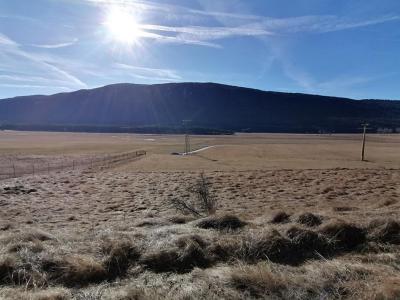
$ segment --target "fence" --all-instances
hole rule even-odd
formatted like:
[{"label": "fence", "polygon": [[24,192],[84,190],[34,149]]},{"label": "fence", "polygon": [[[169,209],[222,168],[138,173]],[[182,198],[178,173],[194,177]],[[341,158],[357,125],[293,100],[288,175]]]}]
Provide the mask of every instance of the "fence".
[{"label": "fence", "polygon": [[89,168],[91,169],[96,168],[105,169],[136,159],[141,156],[146,155],[146,151],[141,150],[139,151],[135,151],[116,154],[86,157],[87,158],[64,158],[57,162],[43,161],[39,163],[34,163],[15,161],[5,166],[0,166],[0,180],[19,177],[26,175],[42,174],[60,171],[65,171]]}]

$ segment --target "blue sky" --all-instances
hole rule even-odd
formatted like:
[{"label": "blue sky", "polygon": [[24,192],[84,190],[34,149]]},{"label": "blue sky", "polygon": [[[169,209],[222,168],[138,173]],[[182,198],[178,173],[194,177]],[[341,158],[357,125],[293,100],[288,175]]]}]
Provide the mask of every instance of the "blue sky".
[{"label": "blue sky", "polygon": [[0,0],[0,98],[33,94],[50,94],[100,86],[118,82],[146,83],[184,82],[188,81],[215,82],[277,91],[310,93],[358,98],[400,99],[400,0],[156,0]]}]

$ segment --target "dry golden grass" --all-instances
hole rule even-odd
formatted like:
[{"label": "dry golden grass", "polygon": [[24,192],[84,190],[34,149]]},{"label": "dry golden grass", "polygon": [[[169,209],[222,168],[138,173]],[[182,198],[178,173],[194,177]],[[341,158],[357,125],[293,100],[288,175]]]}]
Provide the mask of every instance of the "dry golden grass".
[{"label": "dry golden grass", "polygon": [[[150,151],[147,157],[129,164],[102,170],[79,170],[31,176],[0,181],[0,299],[245,299],[249,298],[284,299],[398,299],[400,278],[400,173],[399,136],[370,136],[368,142],[368,162],[358,162],[359,141],[356,135],[311,136],[305,135],[241,135],[230,137],[195,137],[197,145],[222,145],[188,157],[169,155],[181,147],[182,136],[109,135],[0,132],[0,165],[11,157],[23,160],[39,156],[46,161],[65,156],[78,156],[144,149]],[[186,200],[193,196],[188,190],[202,171],[212,184],[210,190],[218,201],[217,215],[202,219],[180,214],[171,205],[171,198]],[[28,194],[15,191],[36,190]]]}]

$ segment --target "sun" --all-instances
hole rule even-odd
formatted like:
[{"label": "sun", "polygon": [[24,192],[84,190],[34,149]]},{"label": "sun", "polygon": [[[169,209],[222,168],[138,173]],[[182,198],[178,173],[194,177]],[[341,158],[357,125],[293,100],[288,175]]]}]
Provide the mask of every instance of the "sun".
[{"label": "sun", "polygon": [[131,11],[120,8],[113,8],[108,11],[104,24],[112,40],[122,44],[131,45],[137,43],[142,34],[139,23],[136,16]]}]

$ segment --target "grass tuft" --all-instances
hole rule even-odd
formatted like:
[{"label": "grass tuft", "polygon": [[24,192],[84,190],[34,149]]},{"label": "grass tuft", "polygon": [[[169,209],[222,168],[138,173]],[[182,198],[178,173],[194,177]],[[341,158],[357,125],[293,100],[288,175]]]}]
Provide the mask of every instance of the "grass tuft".
[{"label": "grass tuft", "polygon": [[137,260],[140,256],[140,252],[137,248],[133,246],[131,242],[127,240],[118,241],[112,240],[107,240],[103,245],[103,252],[107,255],[104,264],[110,279],[113,279],[120,276],[124,276],[129,268],[133,262]]},{"label": "grass tuft", "polygon": [[98,283],[107,279],[107,270],[98,262],[94,258],[80,255],[75,255],[73,256],[67,256],[60,259],[50,259],[42,262],[42,266],[43,270],[48,273],[49,279],[54,282],[60,284],[71,287],[80,286],[85,286],[92,283]]},{"label": "grass tuft", "polygon": [[241,220],[237,217],[232,215],[223,215],[221,216],[213,216],[201,219],[196,225],[197,227],[205,229],[213,229],[222,230],[226,229],[229,230],[233,230],[241,228],[245,226],[246,224],[247,223]]},{"label": "grass tuft", "polygon": [[329,238],[330,241],[334,243],[336,251],[348,251],[353,250],[366,242],[366,231],[362,228],[354,224],[346,223],[341,221],[337,221],[326,224],[319,232]]},{"label": "grass tuft", "polygon": [[290,215],[283,211],[279,211],[273,216],[270,222],[274,224],[282,223],[286,223],[290,221]]},{"label": "grass tuft", "polygon": [[298,217],[297,222],[303,225],[305,225],[311,227],[320,226],[318,225],[322,224],[322,217],[311,213],[303,213]]}]

